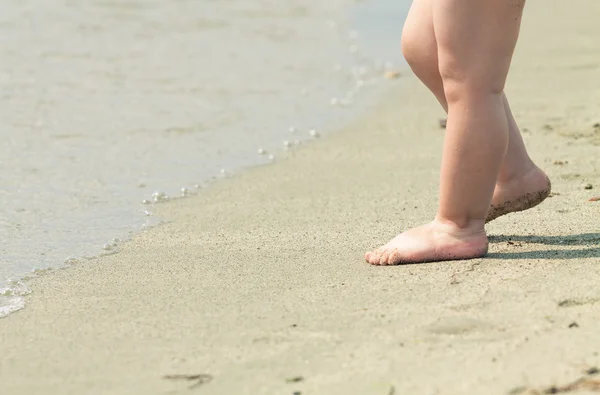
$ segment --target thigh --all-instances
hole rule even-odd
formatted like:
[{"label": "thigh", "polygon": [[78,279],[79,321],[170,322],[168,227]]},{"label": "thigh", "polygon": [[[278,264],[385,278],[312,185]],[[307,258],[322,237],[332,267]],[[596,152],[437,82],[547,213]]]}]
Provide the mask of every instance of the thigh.
[{"label": "thigh", "polygon": [[490,90],[500,93],[503,89],[519,33],[522,13],[526,0],[433,0],[433,19],[435,35],[438,47],[438,61],[440,72],[445,84],[456,82],[474,89]]}]

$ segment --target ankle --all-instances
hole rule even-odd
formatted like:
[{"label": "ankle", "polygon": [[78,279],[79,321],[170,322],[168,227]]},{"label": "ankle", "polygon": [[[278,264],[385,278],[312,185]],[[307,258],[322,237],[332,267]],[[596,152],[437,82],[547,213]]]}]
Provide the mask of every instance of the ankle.
[{"label": "ankle", "polygon": [[466,217],[445,217],[439,214],[438,214],[433,222],[442,230],[450,234],[471,235],[481,233],[485,234],[485,219],[477,219]]},{"label": "ankle", "polygon": [[528,158],[528,160],[521,165],[513,169],[507,170],[502,168],[497,178],[497,184],[507,184],[513,181],[522,179],[528,174],[533,171],[538,169],[534,162]]}]

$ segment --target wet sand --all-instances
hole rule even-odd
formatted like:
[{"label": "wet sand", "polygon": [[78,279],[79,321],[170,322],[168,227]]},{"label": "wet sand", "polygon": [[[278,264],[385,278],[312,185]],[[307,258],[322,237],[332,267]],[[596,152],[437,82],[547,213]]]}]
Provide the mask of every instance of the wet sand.
[{"label": "wet sand", "polygon": [[0,394],[155,394],[196,392],[206,394],[505,394],[520,387],[540,390],[574,381],[592,367],[600,365],[600,204],[587,200],[600,194],[600,123],[600,32],[597,27],[600,3],[591,0],[529,2],[507,92],[531,153],[552,179],[554,196],[532,210],[503,217],[487,225],[492,243],[485,259],[392,267],[370,267],[362,261],[364,251],[386,241],[403,229],[429,220],[435,211],[438,170],[443,133],[437,120],[443,116],[433,98],[410,75],[390,82],[391,90],[380,106],[339,132],[291,152],[288,159],[221,181],[197,197],[161,205],[157,210],[171,222],[142,233],[122,247],[122,252],[51,273],[29,282],[33,292],[25,309],[0,320]]}]

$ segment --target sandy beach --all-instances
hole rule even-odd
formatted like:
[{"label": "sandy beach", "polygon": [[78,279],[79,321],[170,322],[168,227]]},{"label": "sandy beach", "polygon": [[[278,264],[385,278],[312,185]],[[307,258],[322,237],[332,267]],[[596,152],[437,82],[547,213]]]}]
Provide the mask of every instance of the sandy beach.
[{"label": "sandy beach", "polygon": [[[286,158],[217,182],[197,196],[156,206],[155,211],[169,222],[139,234],[118,253],[48,273],[28,282],[32,290],[26,308],[0,320],[0,394],[237,394],[365,395],[416,394],[535,394],[554,386],[562,388],[600,367],[600,201],[588,201],[600,193],[600,124],[600,72],[600,2],[594,0],[530,1],[506,91],[533,158],[552,178],[554,196],[528,212],[508,215],[489,224],[490,252],[484,259],[391,267],[371,267],[363,261],[363,252],[384,242],[404,229],[430,220],[435,213],[443,131],[437,121],[445,115],[433,98],[409,72],[390,83],[390,91],[375,108],[337,132],[289,152]],[[593,393],[593,382],[583,380],[566,392]]]}]

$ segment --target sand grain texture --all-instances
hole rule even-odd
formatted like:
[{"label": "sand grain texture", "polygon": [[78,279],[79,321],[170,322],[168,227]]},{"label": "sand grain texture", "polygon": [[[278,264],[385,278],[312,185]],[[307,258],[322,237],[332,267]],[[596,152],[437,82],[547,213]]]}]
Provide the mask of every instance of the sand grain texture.
[{"label": "sand grain texture", "polygon": [[411,76],[403,76],[380,106],[342,131],[294,151],[287,160],[221,181],[200,195],[156,208],[171,222],[136,236],[120,253],[46,275],[31,282],[33,292],[25,309],[0,321],[0,394],[294,394],[336,394],[387,395],[393,387],[396,394],[505,394],[517,387],[541,388],[573,382],[590,366],[600,366],[600,204],[587,201],[598,192],[583,189],[587,182],[600,187],[600,146],[593,125],[600,121],[600,57],[599,2],[595,0],[530,1],[507,91],[533,157],[550,175],[556,195],[528,212],[505,216],[488,225],[492,243],[486,259],[380,268],[368,266],[362,259],[364,251],[388,240],[402,229],[428,221],[435,211],[438,171],[443,133],[436,124],[442,115],[433,98]]}]

